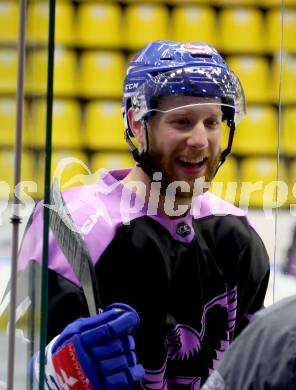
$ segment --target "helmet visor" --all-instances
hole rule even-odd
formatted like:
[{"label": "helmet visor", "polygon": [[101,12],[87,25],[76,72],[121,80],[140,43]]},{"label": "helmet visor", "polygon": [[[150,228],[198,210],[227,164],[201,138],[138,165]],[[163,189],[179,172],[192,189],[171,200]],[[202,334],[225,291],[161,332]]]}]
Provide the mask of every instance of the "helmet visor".
[{"label": "helmet visor", "polygon": [[[245,99],[243,90],[240,81],[234,73],[219,66],[191,66],[177,69],[152,77],[140,86],[132,97],[132,104],[135,110],[135,119],[140,120],[155,111],[161,111],[153,103],[155,97],[171,95],[184,95],[195,96],[213,99],[222,106],[229,107],[234,114],[233,117],[236,126],[245,113]],[[195,105],[206,104],[201,102]]]}]

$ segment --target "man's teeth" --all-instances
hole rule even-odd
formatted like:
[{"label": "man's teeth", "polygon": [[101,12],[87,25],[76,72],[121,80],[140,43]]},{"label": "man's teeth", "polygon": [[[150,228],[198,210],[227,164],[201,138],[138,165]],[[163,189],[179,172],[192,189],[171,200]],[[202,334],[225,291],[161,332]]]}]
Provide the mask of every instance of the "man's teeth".
[{"label": "man's teeth", "polygon": [[202,162],[202,160],[203,162],[205,158],[196,159],[192,160],[194,159],[189,159],[183,158],[179,160],[186,163],[195,164],[197,164]]}]

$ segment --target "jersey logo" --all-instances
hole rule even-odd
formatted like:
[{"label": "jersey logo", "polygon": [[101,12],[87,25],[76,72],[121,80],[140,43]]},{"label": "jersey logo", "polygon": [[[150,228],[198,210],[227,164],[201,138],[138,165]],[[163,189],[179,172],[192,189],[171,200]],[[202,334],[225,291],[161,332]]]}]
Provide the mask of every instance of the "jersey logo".
[{"label": "jersey logo", "polygon": [[178,224],[176,231],[176,233],[182,237],[185,237],[191,233],[191,227],[187,224],[188,223],[182,222]]},{"label": "jersey logo", "polygon": [[187,360],[195,354],[199,353],[202,348],[202,343],[206,330],[206,322],[209,311],[216,305],[227,309],[228,317],[227,329],[225,329],[225,336],[220,342],[219,351],[217,351],[217,355],[222,353],[229,347],[230,341],[230,334],[234,328],[236,315],[237,295],[236,287],[231,290],[219,295],[207,303],[205,305],[203,311],[200,330],[198,331],[185,324],[177,324],[173,331],[170,332],[167,337],[168,349],[168,358],[171,360]]}]

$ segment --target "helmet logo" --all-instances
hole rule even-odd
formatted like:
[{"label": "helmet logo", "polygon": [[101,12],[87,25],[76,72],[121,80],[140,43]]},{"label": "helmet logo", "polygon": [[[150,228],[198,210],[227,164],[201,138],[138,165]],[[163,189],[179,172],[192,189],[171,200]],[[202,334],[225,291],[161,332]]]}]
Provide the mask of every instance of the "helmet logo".
[{"label": "helmet logo", "polygon": [[213,54],[213,52],[212,48],[206,45],[197,45],[189,43],[186,43],[181,45],[181,50],[194,54]]},{"label": "helmet logo", "polygon": [[132,83],[126,84],[125,89],[127,91],[133,90],[137,88],[139,84],[138,82],[136,82]]},{"label": "helmet logo", "polygon": [[215,75],[220,76],[222,72],[221,68],[207,67],[191,67],[184,71],[190,72],[193,74],[195,73],[203,75],[211,75],[209,76]]}]

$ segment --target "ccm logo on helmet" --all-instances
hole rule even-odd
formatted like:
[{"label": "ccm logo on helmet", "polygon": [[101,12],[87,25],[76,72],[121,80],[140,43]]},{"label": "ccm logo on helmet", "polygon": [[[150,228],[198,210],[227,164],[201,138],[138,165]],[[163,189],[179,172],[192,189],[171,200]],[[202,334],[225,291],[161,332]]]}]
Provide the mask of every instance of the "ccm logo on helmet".
[{"label": "ccm logo on helmet", "polygon": [[181,45],[181,50],[195,54],[201,53],[202,54],[212,54],[213,52],[213,51],[209,46],[205,45],[200,46],[198,45],[190,44],[186,43]]},{"label": "ccm logo on helmet", "polygon": [[[204,75],[216,75],[218,76],[222,74],[222,70],[221,69],[217,67],[218,68],[210,67],[191,67],[186,71],[190,71],[192,73],[196,73]],[[178,73],[178,71],[175,72]]]},{"label": "ccm logo on helmet", "polygon": [[138,87],[139,83],[129,83],[131,84],[126,84],[125,89],[126,91],[130,91],[136,89]]}]

